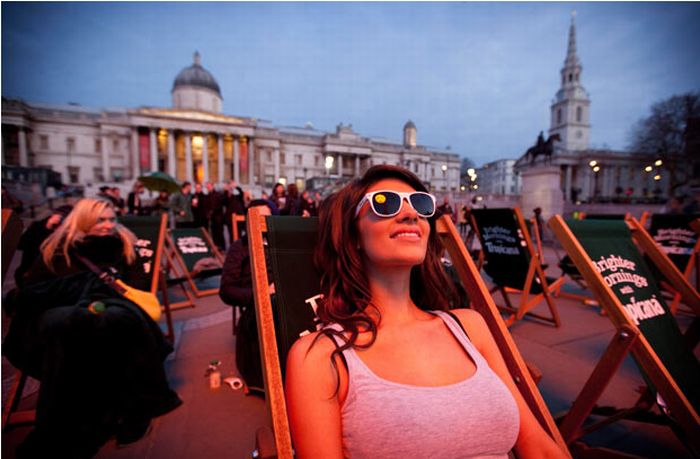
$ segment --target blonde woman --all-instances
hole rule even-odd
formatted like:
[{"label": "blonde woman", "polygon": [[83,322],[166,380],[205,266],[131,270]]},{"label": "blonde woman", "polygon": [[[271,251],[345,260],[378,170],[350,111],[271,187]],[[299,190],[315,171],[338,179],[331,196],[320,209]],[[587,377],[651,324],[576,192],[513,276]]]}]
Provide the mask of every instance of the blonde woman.
[{"label": "blonde woman", "polygon": [[125,445],[137,441],[147,433],[152,418],[165,414],[183,403],[169,386],[162,363],[172,349],[157,324],[139,307],[114,291],[82,263],[83,258],[124,278],[135,258],[135,235],[117,222],[113,204],[105,200],[88,198],[80,201],[57,229],[41,246],[42,256],[27,274],[25,287],[9,300],[15,313],[2,348],[4,354],[14,366],[41,382],[35,427],[17,450],[17,457],[56,457],[91,458],[110,437],[115,436],[118,444]]}]

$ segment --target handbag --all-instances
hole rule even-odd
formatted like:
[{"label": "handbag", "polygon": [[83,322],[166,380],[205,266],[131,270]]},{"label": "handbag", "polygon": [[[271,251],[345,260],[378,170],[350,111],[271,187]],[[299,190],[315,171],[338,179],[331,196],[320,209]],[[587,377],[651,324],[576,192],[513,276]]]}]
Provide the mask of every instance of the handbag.
[{"label": "handbag", "polygon": [[159,320],[161,313],[161,306],[157,296],[150,292],[137,289],[130,286],[106,271],[101,269],[89,260],[81,255],[75,254],[76,257],[89,269],[97,275],[99,279],[109,286],[119,294],[137,305],[150,317],[155,321]]}]

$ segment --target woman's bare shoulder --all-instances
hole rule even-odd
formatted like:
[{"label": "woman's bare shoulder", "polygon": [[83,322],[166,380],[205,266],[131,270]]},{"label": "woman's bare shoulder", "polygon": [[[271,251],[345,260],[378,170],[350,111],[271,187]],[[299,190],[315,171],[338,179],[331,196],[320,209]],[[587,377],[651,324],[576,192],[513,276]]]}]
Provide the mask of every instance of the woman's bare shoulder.
[{"label": "woman's bare shoulder", "polygon": [[476,311],[471,309],[455,309],[450,311],[458,318],[468,334],[471,341],[478,347],[478,344],[482,342],[484,336],[491,334],[486,323],[482,315]]},{"label": "woman's bare shoulder", "polygon": [[336,347],[331,338],[322,331],[317,331],[301,337],[293,344],[289,351],[287,359],[289,365],[313,365],[323,360],[329,359]]}]

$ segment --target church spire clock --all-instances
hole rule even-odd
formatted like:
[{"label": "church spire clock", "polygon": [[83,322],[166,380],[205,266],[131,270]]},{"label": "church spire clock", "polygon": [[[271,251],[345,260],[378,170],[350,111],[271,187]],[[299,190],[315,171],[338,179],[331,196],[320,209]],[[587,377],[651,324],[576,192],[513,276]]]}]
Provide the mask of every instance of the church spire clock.
[{"label": "church spire clock", "polygon": [[557,92],[551,106],[551,119],[549,135],[559,134],[561,140],[557,146],[566,150],[584,150],[589,147],[590,133],[589,113],[590,109],[590,99],[588,94],[581,84],[581,78],[582,66],[577,54],[576,39],[576,26],[575,22],[576,12],[572,11],[567,50],[567,54],[561,72],[561,87]]}]

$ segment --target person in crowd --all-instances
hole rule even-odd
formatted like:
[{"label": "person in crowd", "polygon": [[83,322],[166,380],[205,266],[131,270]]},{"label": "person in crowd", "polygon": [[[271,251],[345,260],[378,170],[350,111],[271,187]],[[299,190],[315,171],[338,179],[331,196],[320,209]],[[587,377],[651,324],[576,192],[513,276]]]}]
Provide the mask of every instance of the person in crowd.
[{"label": "person in crowd", "polygon": [[[224,223],[227,229],[229,237],[229,241],[233,242],[233,227],[232,218],[233,214],[246,216],[246,205],[244,201],[244,191],[233,179],[229,183],[224,183],[224,209],[225,207]],[[245,222],[238,222],[238,234],[242,234],[245,230]]]},{"label": "person in crowd", "polygon": [[140,197],[144,190],[144,186],[141,182],[137,180],[134,184],[131,192],[127,196],[127,214],[132,215],[138,216],[145,215],[145,211]]},{"label": "person in crowd", "polygon": [[458,301],[439,261],[443,251],[435,230],[435,201],[415,174],[396,166],[372,166],[363,176],[344,187],[320,210],[319,238],[314,259],[321,276],[321,300],[316,311],[323,328],[296,341],[288,354],[285,386],[292,437],[297,457],[432,457],[438,450],[441,457],[506,457],[514,447],[519,457],[567,457],[543,430],[513,382],[497,346],[482,316],[470,309],[445,310]]},{"label": "person in crowd", "polygon": [[206,214],[210,225],[208,229],[209,230],[213,241],[220,250],[225,251],[224,224],[224,214],[225,198],[223,193],[215,189],[214,185],[210,181],[205,184],[207,192],[205,203]]},{"label": "person in crowd", "polygon": [[311,196],[308,190],[304,190],[301,194],[301,216],[318,216],[318,211],[317,207],[316,202]]},{"label": "person in crowd", "polygon": [[189,228],[194,224],[194,220],[192,212],[191,199],[190,193],[192,188],[190,182],[186,181],[181,185],[181,190],[170,197],[169,207],[174,219],[175,227],[178,228]]},{"label": "person in crowd", "polygon": [[302,201],[298,189],[297,185],[294,183],[289,183],[287,187],[287,194],[285,203],[284,207],[280,211],[280,215],[284,215],[295,216],[302,215]]},{"label": "person in crowd", "polygon": [[467,209],[466,205],[463,205],[459,210],[457,220],[459,226],[459,230],[460,234],[463,239],[466,237],[467,231],[468,218]]},{"label": "person in crowd", "polygon": [[116,221],[116,213],[111,202],[103,199],[86,198],[79,201],[63,222],[42,244],[40,257],[25,277],[25,286],[8,299],[16,311],[2,347],[3,353],[15,367],[41,382],[34,428],[17,450],[17,458],[61,457],[66,458],[92,458],[108,439],[116,435],[117,444],[123,446],[135,442],[146,434],[153,418],[171,411],[183,403],[169,386],[163,366],[164,360],[172,348],[157,324],[135,303],[129,301],[110,287],[89,268],[89,263],[114,273],[128,283],[130,266],[136,258],[134,234]]},{"label": "person in crowd", "polygon": [[201,183],[196,183],[194,186],[194,193],[192,196],[191,203],[193,215],[193,221],[195,227],[209,228],[209,222],[206,213],[206,196],[203,190]]},{"label": "person in crowd", "polygon": [[678,214],[682,214],[683,210],[684,196],[674,196],[669,199],[661,210],[661,213]]},{"label": "person in crowd", "polygon": [[[262,390],[263,380],[258,341],[257,325],[255,313],[247,234],[240,238],[231,244],[226,254],[221,280],[219,295],[223,302],[232,306],[236,305],[242,307],[242,312],[238,325],[238,333],[236,339],[236,365],[248,388],[255,390]],[[269,201],[261,199],[252,200],[248,208],[259,207],[262,215],[272,215]],[[270,285],[271,294],[274,293],[274,286]]]},{"label": "person in crowd", "polygon": [[170,208],[170,194],[166,191],[159,191],[158,195],[154,201],[151,210],[151,215],[159,215],[162,213],[168,213]]},{"label": "person in crowd", "polygon": [[286,197],[285,188],[283,184],[278,182],[274,186],[272,190],[271,200],[275,205],[280,212],[285,207],[286,203]]},{"label": "person in crowd", "polygon": [[535,220],[537,225],[538,234],[540,241],[544,241],[544,231],[545,223],[542,217],[542,211],[541,207],[536,207],[533,211]]},{"label": "person in crowd", "polygon": [[110,188],[110,195],[115,208],[115,211],[117,214],[119,216],[124,214],[126,210],[126,204],[124,200],[121,196],[121,192],[120,188],[115,186]]},{"label": "person in crowd", "polygon": [[456,216],[454,211],[449,201],[449,196],[445,195],[443,199],[443,204],[438,207],[437,210],[438,217],[444,215],[449,215],[455,224],[456,222]]},{"label": "person in crowd", "polygon": [[65,205],[52,210],[52,213],[47,217],[32,223],[22,235],[19,240],[17,248],[22,251],[22,256],[21,261],[14,274],[16,286],[21,289],[24,285],[24,275],[41,255],[40,248],[41,244],[56,230],[63,220],[72,210],[73,206]]}]

